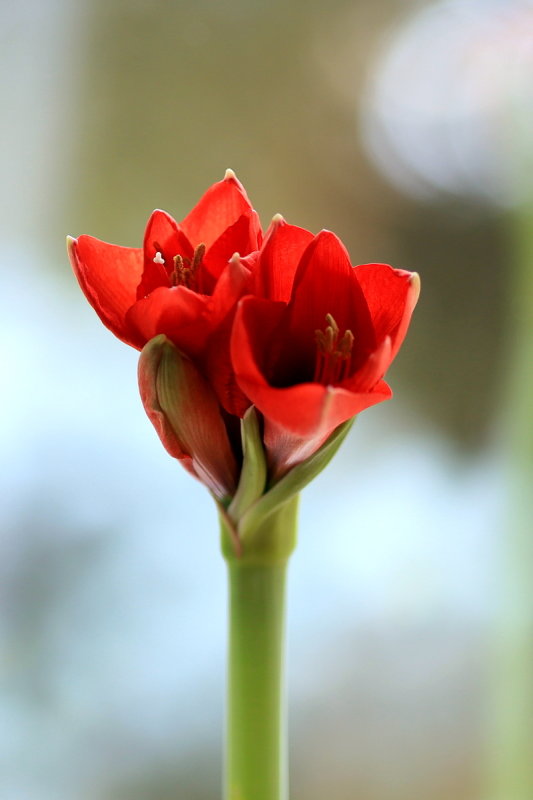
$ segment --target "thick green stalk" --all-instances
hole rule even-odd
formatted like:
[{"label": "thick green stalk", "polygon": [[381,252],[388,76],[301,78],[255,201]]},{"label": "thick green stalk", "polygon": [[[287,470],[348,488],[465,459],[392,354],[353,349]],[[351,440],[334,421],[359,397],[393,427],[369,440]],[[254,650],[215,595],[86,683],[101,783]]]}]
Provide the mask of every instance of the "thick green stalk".
[{"label": "thick green stalk", "polygon": [[286,562],[266,565],[242,564],[234,561],[228,565],[230,589],[230,625],[229,640],[226,775],[226,800],[287,800],[286,707],[283,679],[283,666]]},{"label": "thick green stalk", "polygon": [[234,538],[228,534],[227,519],[221,516],[222,546],[228,565],[229,589],[229,630],[227,715],[224,790],[224,800],[288,800],[287,718],[284,673],[285,586],[288,560],[296,542],[296,520],[298,500],[296,495],[273,512],[247,536],[237,556],[234,547]]}]

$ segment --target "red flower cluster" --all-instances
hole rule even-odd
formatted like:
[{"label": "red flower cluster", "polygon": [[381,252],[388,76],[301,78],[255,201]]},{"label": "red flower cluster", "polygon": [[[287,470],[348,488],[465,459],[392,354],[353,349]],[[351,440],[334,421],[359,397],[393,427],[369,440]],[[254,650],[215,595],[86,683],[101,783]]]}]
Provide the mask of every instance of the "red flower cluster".
[{"label": "red flower cluster", "polygon": [[[140,362],[140,387],[145,407],[167,449],[219,497],[233,496],[238,482],[241,453],[234,434],[234,423],[252,403],[265,420],[263,436],[270,467],[270,483],[315,451],[339,425],[368,407],[392,396],[383,376],[403,341],[419,291],[418,275],[381,264],[352,265],[346,249],[334,234],[325,230],[316,235],[286,223],[278,214],[263,239],[259,220],[236,176],[229,170],[223,181],[214,184],[179,225],[164,211],[155,211],[149,219],[142,249],[113,246],[86,235],[69,241],[70,260],[85,295],[105,325],[122,340],[138,349],[146,347]],[[160,368],[170,350],[179,353],[179,369]],[[172,399],[179,389],[180,410],[172,410]]]}]

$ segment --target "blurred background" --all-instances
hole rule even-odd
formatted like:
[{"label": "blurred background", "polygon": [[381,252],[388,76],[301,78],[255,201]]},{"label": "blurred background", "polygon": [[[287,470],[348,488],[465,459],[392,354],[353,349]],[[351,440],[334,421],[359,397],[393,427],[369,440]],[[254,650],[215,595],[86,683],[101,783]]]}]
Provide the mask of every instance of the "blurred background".
[{"label": "blurred background", "polygon": [[302,497],[300,545],[291,563],[288,664],[293,800],[532,800],[533,612],[531,600],[533,436],[533,294],[532,241],[533,4],[524,0],[327,0],[110,0],[4,0],[0,8],[2,129],[0,158],[3,378],[0,424],[0,632],[1,638],[0,799],[11,800],[205,800],[219,797],[225,657],[225,573],[219,553],[215,510],[205,490],[166,455],[141,407],[136,384],[137,355],[105,330],[74,282],[65,253],[64,236],[85,233],[116,243],[140,247],[146,219],[159,206],[180,220],[228,166],[237,171],[266,227],[273,213],[314,231],[330,227],[346,242],[354,263],[381,261],[421,273],[423,290],[409,337],[389,376],[396,399],[363,413],[336,460]]}]

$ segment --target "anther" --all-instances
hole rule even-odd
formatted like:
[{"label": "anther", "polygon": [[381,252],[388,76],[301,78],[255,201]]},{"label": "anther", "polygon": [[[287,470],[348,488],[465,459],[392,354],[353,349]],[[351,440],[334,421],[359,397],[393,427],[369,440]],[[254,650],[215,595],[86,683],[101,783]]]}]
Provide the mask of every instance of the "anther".
[{"label": "anther", "polygon": [[205,244],[201,242],[196,248],[194,254],[192,263],[192,267],[193,273],[201,265],[205,252],[206,248]]},{"label": "anther", "polygon": [[327,385],[341,382],[347,375],[349,368],[354,340],[354,336],[350,330],[346,330],[339,340],[340,330],[335,320],[331,314],[326,314],[327,327],[323,330],[315,330],[315,339],[317,348],[315,366],[314,381]]},{"label": "anther", "polygon": [[183,281],[182,280],[182,276],[184,271],[183,260],[180,255],[173,256],[173,261],[174,269],[170,275],[171,285],[176,286],[180,285]]},{"label": "anther", "polygon": [[[192,260],[179,254],[172,257],[173,268],[169,275],[171,287],[182,286],[195,291],[199,291],[198,282],[198,278],[201,278],[201,273],[198,272],[201,266],[206,247],[203,243],[196,247]],[[158,261],[155,263],[166,263],[163,261]]]},{"label": "anther", "polygon": [[354,338],[353,333],[348,328],[345,332],[338,345],[338,350],[342,358],[347,358],[351,355],[352,347],[353,349]]},{"label": "anther", "polygon": [[328,313],[325,318],[326,318],[326,322],[328,323],[328,327],[332,329],[336,337],[338,336],[339,330],[338,326],[335,320],[332,315]]}]

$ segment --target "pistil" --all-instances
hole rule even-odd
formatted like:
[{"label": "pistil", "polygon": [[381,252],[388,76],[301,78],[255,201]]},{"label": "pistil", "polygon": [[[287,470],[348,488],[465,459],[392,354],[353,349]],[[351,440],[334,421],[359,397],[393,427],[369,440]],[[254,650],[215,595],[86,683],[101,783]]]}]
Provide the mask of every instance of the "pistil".
[{"label": "pistil", "polygon": [[331,314],[326,314],[326,330],[315,330],[315,338],[317,347],[316,354],[315,369],[313,381],[326,385],[330,385],[341,382],[348,374],[354,340],[352,332],[348,328],[340,337],[340,330],[335,320]]}]

